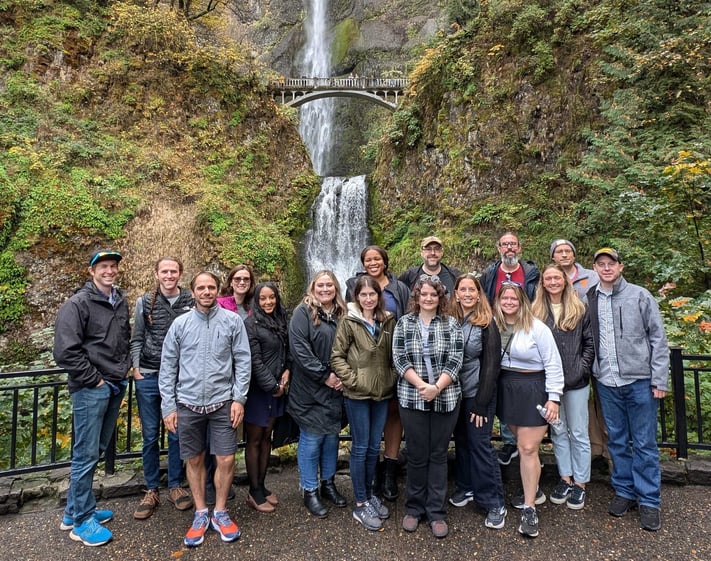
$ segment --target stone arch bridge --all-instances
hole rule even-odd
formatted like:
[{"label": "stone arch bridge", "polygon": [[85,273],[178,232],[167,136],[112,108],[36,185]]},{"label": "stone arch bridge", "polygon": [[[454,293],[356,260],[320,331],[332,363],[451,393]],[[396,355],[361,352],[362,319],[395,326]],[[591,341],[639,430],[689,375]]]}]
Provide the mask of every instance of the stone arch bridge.
[{"label": "stone arch bridge", "polygon": [[276,102],[293,107],[297,107],[314,100],[330,97],[350,97],[368,100],[392,110],[396,109],[403,94],[409,85],[409,79],[366,78],[287,78],[283,77],[269,85]]}]

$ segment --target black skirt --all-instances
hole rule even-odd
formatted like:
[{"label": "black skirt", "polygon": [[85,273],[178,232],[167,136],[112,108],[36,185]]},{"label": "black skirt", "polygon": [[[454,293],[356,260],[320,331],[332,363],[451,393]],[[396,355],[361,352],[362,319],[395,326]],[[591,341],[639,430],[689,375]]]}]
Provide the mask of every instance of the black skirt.
[{"label": "black skirt", "polygon": [[547,425],[547,421],[537,411],[536,404],[544,405],[548,399],[548,395],[545,389],[545,372],[519,372],[502,369],[498,382],[497,407],[497,415],[502,423],[509,425],[529,427]]}]

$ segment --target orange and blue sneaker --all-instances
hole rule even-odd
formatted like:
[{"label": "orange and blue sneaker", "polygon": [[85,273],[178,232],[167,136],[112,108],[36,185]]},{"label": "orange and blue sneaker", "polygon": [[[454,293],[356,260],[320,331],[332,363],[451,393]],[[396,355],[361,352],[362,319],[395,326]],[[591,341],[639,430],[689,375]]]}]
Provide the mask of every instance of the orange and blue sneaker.
[{"label": "orange and blue sneaker", "polygon": [[209,513],[207,509],[203,511],[196,511],[194,517],[193,523],[186,533],[184,540],[184,544],[189,547],[196,547],[203,543],[205,534],[210,524]]},{"label": "orange and blue sneaker", "polygon": [[212,528],[220,534],[222,541],[227,542],[231,542],[239,538],[242,533],[236,523],[232,521],[227,511],[214,511],[210,521]]}]

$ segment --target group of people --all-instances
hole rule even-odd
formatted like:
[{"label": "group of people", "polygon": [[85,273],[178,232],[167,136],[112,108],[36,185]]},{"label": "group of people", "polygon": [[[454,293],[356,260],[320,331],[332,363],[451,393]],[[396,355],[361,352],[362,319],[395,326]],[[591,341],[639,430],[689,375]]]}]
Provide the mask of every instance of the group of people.
[{"label": "group of people", "polygon": [[[668,390],[668,347],[656,302],[649,292],[624,280],[621,256],[609,246],[594,253],[592,271],[576,262],[576,248],[570,240],[555,240],[550,247],[551,263],[542,268],[521,259],[521,245],[516,234],[507,231],[496,243],[501,258],[478,276],[443,264],[443,242],[434,235],[421,240],[421,263],[397,277],[389,271],[388,252],[376,245],[365,247],[360,256],[364,271],[346,281],[345,299],[334,273],[323,269],[312,276],[303,299],[289,319],[276,283],[257,281],[249,265],[232,268],[220,296],[220,279],[209,270],[197,273],[186,290],[179,285],[184,267],[178,258],[164,256],[155,265],[156,288],[137,299],[132,333],[126,296],[115,286],[122,254],[111,249],[90,255],[87,283],[60,308],[55,327],[55,361],[68,371],[75,430],[69,492],[61,526],[75,540],[91,546],[106,544],[113,536],[105,524],[114,514],[98,508],[91,492],[94,470],[115,426],[129,371],[134,378],[143,438],[143,465],[147,489],[134,514],[136,519],[150,518],[159,504],[159,440],[161,419],[168,432],[168,501],[180,510],[196,509],[183,542],[188,546],[200,545],[210,527],[225,541],[237,540],[241,531],[226,509],[233,479],[238,426],[244,423],[245,459],[249,483],[247,503],[258,512],[273,513],[280,501],[265,483],[275,422],[287,412],[299,427],[297,459],[304,505],[310,516],[327,517],[329,504],[344,508],[348,502],[335,485],[340,432],[348,424],[351,438],[350,471],[354,501],[352,517],[370,531],[380,531],[391,512],[383,501],[399,497],[396,472],[404,434],[407,469],[404,530],[413,533],[424,520],[436,538],[447,536],[447,505],[464,506],[473,500],[486,510],[485,527],[503,529],[507,513],[499,464],[519,455],[523,493],[511,501],[522,512],[518,532],[535,538],[540,530],[536,507],[547,499],[540,487],[539,444],[549,429],[560,477],[549,498],[572,509],[583,508],[591,461],[589,426],[599,419],[588,413],[592,379],[606,428],[615,494],[608,513],[618,517],[639,506],[640,526],[652,531],[660,529],[661,477],[656,440],[657,406]],[[456,491],[447,499],[448,448],[454,434]],[[491,442],[495,416],[499,418],[504,445],[498,455]],[[182,487],[183,462],[190,492]]]}]

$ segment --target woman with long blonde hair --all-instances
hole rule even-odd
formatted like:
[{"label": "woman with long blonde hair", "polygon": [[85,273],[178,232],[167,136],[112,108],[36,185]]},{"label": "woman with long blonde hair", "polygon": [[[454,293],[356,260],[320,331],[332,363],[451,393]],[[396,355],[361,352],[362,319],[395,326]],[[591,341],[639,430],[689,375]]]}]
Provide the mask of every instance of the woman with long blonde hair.
[{"label": "woman with long blonde hair", "polygon": [[549,497],[554,504],[565,504],[569,509],[578,510],[583,508],[585,499],[585,487],[590,478],[591,451],[589,435],[588,403],[592,363],[594,359],[594,345],[591,325],[586,305],[580,300],[563,268],[554,262],[543,268],[535,298],[532,306],[534,315],[549,326],[552,332],[562,359],[564,378],[564,389],[559,412],[560,422],[552,427],[551,434],[560,480]]}]

